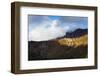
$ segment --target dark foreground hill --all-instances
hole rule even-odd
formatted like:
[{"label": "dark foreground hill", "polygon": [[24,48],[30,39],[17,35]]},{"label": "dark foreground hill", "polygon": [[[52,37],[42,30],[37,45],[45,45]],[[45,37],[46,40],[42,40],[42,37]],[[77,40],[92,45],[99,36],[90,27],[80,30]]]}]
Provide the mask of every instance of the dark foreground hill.
[{"label": "dark foreground hill", "polygon": [[85,46],[71,47],[73,46],[63,46],[58,44],[54,42],[38,42],[40,43],[36,42],[29,42],[29,46],[28,44],[29,48],[28,50],[30,50],[28,52],[29,56],[28,54],[29,58],[28,56],[29,60],[38,60],[53,59],[68,59],[79,58],[83,58],[87,57],[87,45]]}]

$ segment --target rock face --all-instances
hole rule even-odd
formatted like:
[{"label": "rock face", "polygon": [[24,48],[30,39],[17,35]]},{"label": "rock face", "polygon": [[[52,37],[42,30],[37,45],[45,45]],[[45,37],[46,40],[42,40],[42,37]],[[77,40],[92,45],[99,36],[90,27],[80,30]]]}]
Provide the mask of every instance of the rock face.
[{"label": "rock face", "polygon": [[74,38],[82,36],[87,34],[88,32],[88,30],[86,29],[79,29],[81,28],[74,30],[76,31],[71,32],[67,32],[65,37],[68,38]]},{"label": "rock face", "polygon": [[[78,29],[74,31],[69,33],[66,33],[66,37],[65,35],[64,37],[53,40],[45,41],[36,42],[34,41],[29,41],[28,44],[28,60],[43,60],[58,59],[71,59],[82,58],[86,58],[88,53],[88,48],[87,48],[88,46],[87,29]],[[78,35],[73,35],[76,34]]]}]

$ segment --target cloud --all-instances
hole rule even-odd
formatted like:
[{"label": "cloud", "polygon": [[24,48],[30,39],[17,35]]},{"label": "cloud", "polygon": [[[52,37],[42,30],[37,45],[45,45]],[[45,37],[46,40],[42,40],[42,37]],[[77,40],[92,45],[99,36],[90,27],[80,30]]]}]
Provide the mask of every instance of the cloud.
[{"label": "cloud", "polygon": [[72,31],[78,28],[80,27],[78,26],[77,26],[79,18],[78,20],[77,18],[75,22],[75,19],[68,17],[70,18],[63,17],[60,19],[51,19],[47,16],[32,16],[30,17],[29,18],[29,41],[45,41],[58,38],[58,37],[62,37],[63,36],[67,33],[66,32]]},{"label": "cloud", "polygon": [[59,24],[60,23],[56,20],[51,21],[53,22],[48,22],[48,25],[47,26],[43,24],[42,25],[42,26],[37,27],[32,30],[29,34],[29,41],[43,41],[59,38],[57,37],[61,37],[65,35],[66,33],[65,29],[66,31],[68,29],[66,26],[66,30],[64,27],[60,27]]}]

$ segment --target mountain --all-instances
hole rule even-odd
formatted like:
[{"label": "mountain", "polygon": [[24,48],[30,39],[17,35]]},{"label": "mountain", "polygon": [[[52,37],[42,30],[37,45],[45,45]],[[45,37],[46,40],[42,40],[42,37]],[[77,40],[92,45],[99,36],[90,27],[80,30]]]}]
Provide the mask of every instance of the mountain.
[{"label": "mountain", "polygon": [[73,38],[82,36],[86,34],[88,34],[88,30],[86,29],[81,29],[79,28],[74,31],[72,32],[67,32],[65,36],[67,38]]},{"label": "mountain", "polygon": [[52,40],[46,41],[38,41],[40,42],[33,41],[29,41],[28,44],[28,60],[43,60],[58,59],[71,59],[82,58],[86,58],[88,53],[88,48],[87,50],[88,44],[88,35],[87,31],[89,30],[86,29],[76,29],[75,31],[71,32],[67,32],[65,36],[63,37]]}]

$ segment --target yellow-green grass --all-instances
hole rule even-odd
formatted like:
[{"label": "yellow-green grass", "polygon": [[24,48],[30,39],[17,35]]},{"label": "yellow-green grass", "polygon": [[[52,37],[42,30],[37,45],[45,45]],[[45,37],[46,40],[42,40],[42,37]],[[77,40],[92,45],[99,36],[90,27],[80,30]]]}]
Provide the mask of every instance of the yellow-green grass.
[{"label": "yellow-green grass", "polygon": [[65,38],[57,40],[57,41],[60,45],[67,46],[74,46],[72,47],[84,46],[88,44],[88,35],[83,35],[83,36],[75,38]]}]

